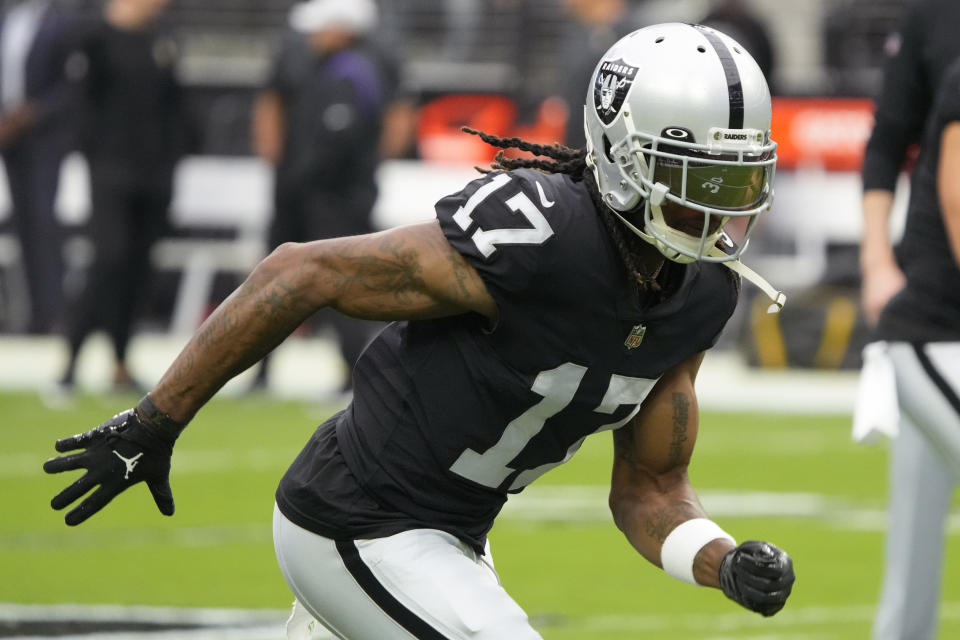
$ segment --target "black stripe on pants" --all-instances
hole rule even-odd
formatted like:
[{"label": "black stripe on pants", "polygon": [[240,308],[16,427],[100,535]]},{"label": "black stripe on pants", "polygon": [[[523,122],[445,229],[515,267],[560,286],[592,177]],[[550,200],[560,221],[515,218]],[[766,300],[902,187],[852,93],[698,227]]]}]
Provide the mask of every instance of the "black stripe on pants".
[{"label": "black stripe on pants", "polygon": [[419,640],[448,640],[445,636],[432,627],[397,600],[377,579],[362,559],[353,541],[347,541],[337,540],[336,547],[345,565],[359,585],[374,601],[384,612]]},{"label": "black stripe on pants", "polygon": [[931,380],[940,391],[954,410],[959,417],[960,415],[960,399],[957,394],[942,375],[937,370],[925,352],[921,343],[911,343],[920,364]]}]

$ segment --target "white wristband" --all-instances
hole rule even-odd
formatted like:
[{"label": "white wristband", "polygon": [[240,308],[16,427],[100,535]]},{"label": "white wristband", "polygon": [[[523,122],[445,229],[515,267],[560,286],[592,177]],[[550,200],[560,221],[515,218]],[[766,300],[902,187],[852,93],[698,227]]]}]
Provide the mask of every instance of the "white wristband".
[{"label": "white wristband", "polygon": [[696,518],[683,522],[670,532],[664,541],[661,550],[661,564],[666,573],[675,578],[694,585],[698,585],[694,577],[693,568],[694,560],[698,552],[706,545],[715,539],[726,539],[736,544],[735,540],[715,523],[707,518]]}]

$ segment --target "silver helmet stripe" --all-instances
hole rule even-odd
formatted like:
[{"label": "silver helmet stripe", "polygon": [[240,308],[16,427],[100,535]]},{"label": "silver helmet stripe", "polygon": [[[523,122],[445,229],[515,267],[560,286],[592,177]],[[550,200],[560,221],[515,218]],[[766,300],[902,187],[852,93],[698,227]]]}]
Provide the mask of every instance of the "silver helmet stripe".
[{"label": "silver helmet stripe", "polygon": [[735,61],[726,43],[711,30],[701,28],[700,30],[714,49],[719,57],[727,81],[729,104],[729,129],[742,129],[744,125],[744,103],[743,90],[740,75]]}]

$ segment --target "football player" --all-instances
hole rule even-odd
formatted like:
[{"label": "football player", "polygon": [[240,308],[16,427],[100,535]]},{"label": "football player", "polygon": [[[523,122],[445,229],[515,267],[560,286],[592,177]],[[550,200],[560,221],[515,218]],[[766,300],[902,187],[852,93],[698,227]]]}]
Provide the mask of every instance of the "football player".
[{"label": "football player", "polygon": [[[862,176],[861,302],[871,333],[864,357],[858,406],[855,411],[856,439],[864,438],[873,429],[891,436],[888,472],[889,495],[883,585],[874,617],[870,640],[931,640],[944,635],[938,632],[947,524],[960,475],[960,209],[960,74],[956,62],[960,47],[954,27],[960,20],[960,4],[951,0],[924,0],[904,4],[897,28],[886,40],[882,90],[876,98],[875,122],[865,149]],[[920,147],[911,175],[909,201],[899,239],[892,232],[891,220],[897,179],[915,141]]]},{"label": "football player", "polygon": [[65,515],[68,525],[80,524],[127,487],[145,480],[163,514],[174,513],[168,476],[172,446],[183,428],[226,381],[260,359],[316,310],[329,306],[356,317],[391,321],[356,363],[354,402],[318,428],[278,485],[273,538],[280,567],[296,598],[294,621],[314,617],[339,637],[352,640],[392,638],[514,640],[541,638],[499,582],[486,536],[506,499],[573,455],[588,435],[611,430],[615,452],[609,503],[616,524],[640,554],[678,580],[719,589],[738,603],[767,617],[782,609],[795,581],[790,557],[770,542],[737,542],[705,515],[686,473],[699,427],[694,383],[700,363],[734,310],[739,292],[739,272],[759,281],[779,307],[784,298],[738,261],[758,217],[770,208],[776,148],[769,135],[771,104],[765,79],[748,52],[721,32],[684,24],[662,24],[638,30],[615,44],[597,64],[585,103],[585,151],[483,135],[492,144],[531,152],[536,157],[508,159],[501,152],[492,170],[436,204],[436,220],[369,235],[280,246],[207,320],[143,401],[92,430],[57,442],[58,452],[81,451],[47,461],[47,472],[86,468],[87,473],[52,499],[59,510],[99,487]]}]

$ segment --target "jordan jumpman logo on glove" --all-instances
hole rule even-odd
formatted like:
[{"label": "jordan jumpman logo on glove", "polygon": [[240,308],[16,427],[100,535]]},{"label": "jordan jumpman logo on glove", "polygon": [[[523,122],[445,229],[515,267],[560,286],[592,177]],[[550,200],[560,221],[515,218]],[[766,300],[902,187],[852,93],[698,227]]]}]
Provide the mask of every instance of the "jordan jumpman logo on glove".
[{"label": "jordan jumpman logo on glove", "polygon": [[129,479],[130,473],[132,473],[139,460],[143,455],[143,451],[130,458],[125,457],[117,451],[113,449],[113,453],[125,463],[126,467],[126,471],[124,476],[124,480]]}]

